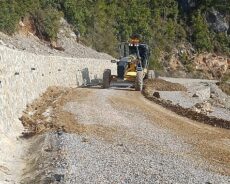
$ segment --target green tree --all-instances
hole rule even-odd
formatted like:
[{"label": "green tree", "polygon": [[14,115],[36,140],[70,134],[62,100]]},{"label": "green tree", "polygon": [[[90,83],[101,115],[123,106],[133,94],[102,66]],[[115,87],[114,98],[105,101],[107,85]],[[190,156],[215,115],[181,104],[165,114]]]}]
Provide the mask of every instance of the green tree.
[{"label": "green tree", "polygon": [[200,52],[201,51],[211,51],[213,48],[211,40],[209,34],[210,36],[210,33],[207,25],[200,11],[199,10],[195,16],[194,15],[192,20],[193,26],[193,34],[194,44]]},{"label": "green tree", "polygon": [[16,9],[17,9],[17,5],[18,5],[16,1],[0,1],[0,30],[6,33],[12,34],[13,33],[16,31],[16,24],[18,21],[20,17],[19,13],[18,15]]},{"label": "green tree", "polygon": [[223,53],[229,56],[230,56],[230,36],[229,36],[224,33],[217,33],[219,34],[214,34],[213,43],[214,47],[214,51],[218,53]]}]

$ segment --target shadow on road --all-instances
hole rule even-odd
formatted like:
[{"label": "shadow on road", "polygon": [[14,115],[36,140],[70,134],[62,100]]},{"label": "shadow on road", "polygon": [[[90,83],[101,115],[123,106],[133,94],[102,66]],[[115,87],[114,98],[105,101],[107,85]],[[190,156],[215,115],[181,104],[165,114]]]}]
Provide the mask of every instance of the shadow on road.
[{"label": "shadow on road", "polygon": [[[95,76],[91,79],[90,77],[90,73],[88,68],[83,68],[85,69],[81,70],[82,80],[83,78],[83,84],[79,87],[82,88],[86,88],[99,89],[103,89],[102,86],[102,79],[99,79],[97,75],[93,75]],[[130,91],[135,91],[133,87],[131,86],[133,85],[127,84],[128,85],[122,84],[115,84],[117,85],[112,84],[110,88],[107,90],[113,90]]]}]

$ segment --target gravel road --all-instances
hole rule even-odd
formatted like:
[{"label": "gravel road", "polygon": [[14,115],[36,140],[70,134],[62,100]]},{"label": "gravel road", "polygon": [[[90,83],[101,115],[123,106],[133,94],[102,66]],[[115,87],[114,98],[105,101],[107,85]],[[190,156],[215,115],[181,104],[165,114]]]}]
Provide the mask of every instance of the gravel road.
[{"label": "gravel road", "polygon": [[37,154],[27,158],[28,168],[24,176],[23,183],[69,183],[73,184],[80,183],[205,183],[230,183],[230,134],[229,130],[221,129],[202,124],[179,116],[147,100],[139,93],[131,90],[109,89],[109,90],[89,88],[75,90],[82,97],[68,102],[63,105],[63,112],[68,112],[75,116],[76,125],[80,125],[84,126],[84,131],[73,133],[69,133],[60,131],[47,133],[33,138],[32,142],[31,151]]}]

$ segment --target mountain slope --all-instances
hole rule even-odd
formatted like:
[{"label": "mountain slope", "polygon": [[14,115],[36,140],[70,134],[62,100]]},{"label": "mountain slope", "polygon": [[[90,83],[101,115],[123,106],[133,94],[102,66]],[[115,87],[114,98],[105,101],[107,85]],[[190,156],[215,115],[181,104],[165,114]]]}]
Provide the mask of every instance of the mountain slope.
[{"label": "mountain slope", "polygon": [[[58,32],[60,25],[60,17],[64,17],[70,23],[73,30],[77,36],[82,42],[98,51],[105,52],[114,56],[118,56],[117,45],[120,41],[127,41],[131,34],[136,33],[142,34],[143,40],[149,44],[152,51],[150,63],[150,67],[159,70],[166,70],[174,50],[184,46],[195,53],[206,52],[215,53],[218,55],[230,56],[230,43],[229,28],[230,16],[229,12],[230,4],[227,0],[222,1],[214,0],[207,1],[195,0],[146,0],[140,1],[136,0],[118,1],[119,0],[111,1],[101,0],[97,1],[87,0],[81,0],[77,1],[73,0],[34,0],[17,0],[8,1],[4,0],[0,2],[0,30],[5,32],[11,34],[17,30],[19,21],[24,22],[25,17],[29,17],[33,25],[34,31],[39,38],[51,41],[56,41],[58,37]],[[178,55],[179,61],[183,66],[183,59],[189,56],[183,55],[182,59]],[[189,73],[186,69],[184,72]]]}]

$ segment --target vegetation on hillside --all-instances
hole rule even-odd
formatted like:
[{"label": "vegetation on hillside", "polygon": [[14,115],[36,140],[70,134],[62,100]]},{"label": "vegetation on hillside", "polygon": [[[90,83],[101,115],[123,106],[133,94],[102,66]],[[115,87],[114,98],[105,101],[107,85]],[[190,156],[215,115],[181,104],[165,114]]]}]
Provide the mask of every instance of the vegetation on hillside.
[{"label": "vegetation on hillside", "polygon": [[152,49],[151,62],[151,66],[155,68],[161,68],[161,64],[158,60],[162,52],[170,53],[178,44],[188,41],[192,43],[196,50],[200,52],[205,51],[211,51],[220,52],[224,54],[230,55],[230,36],[224,33],[216,33],[210,30],[205,19],[205,14],[209,9],[214,8],[224,14],[228,14],[230,7],[228,0],[221,1],[217,0],[213,0],[197,1],[197,7],[186,12],[179,4],[177,0],[127,0],[125,1],[115,0],[28,0],[0,0],[0,30],[11,35],[17,30],[17,26],[20,19],[25,16],[29,16],[33,20],[39,37],[50,40],[55,40],[59,26],[59,20],[62,15],[72,25],[75,32],[81,35],[82,41],[99,51],[106,52],[115,56],[117,55],[117,44],[122,41],[127,41],[130,35],[134,33],[142,34],[144,41],[148,43]]}]

